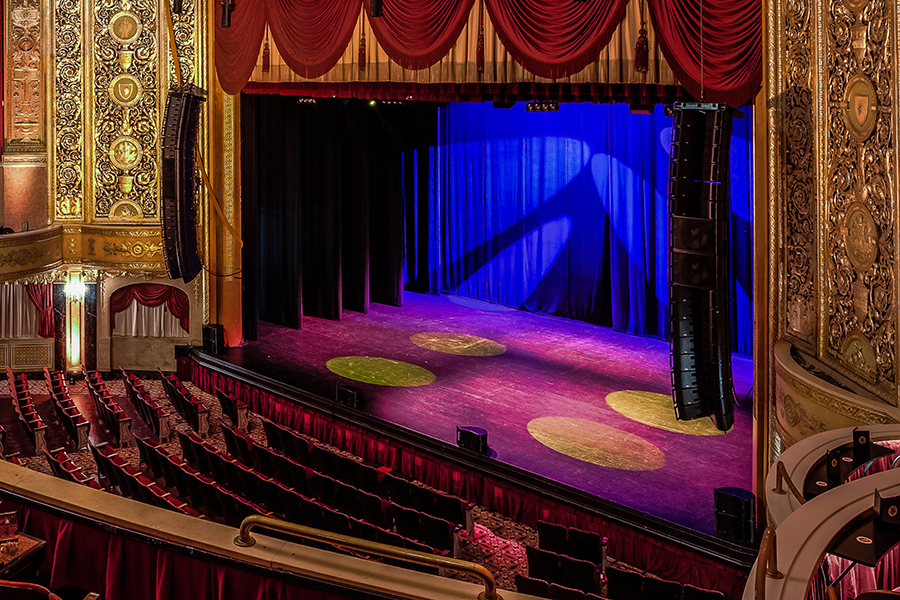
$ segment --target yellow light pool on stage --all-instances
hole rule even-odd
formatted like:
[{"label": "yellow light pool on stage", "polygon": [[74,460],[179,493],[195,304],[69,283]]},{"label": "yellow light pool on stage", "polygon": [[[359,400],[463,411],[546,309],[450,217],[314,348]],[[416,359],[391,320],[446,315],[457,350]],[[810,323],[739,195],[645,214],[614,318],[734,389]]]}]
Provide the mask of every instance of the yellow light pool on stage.
[{"label": "yellow light pool on stage", "polygon": [[485,357],[496,356],[506,353],[506,346],[492,340],[472,335],[444,332],[416,333],[409,338],[411,342],[421,347],[446,354]]},{"label": "yellow light pool on stage", "polygon": [[705,418],[688,421],[678,421],[675,416],[672,397],[670,395],[641,391],[626,390],[609,393],[606,397],[606,401],[614,410],[631,419],[650,426],[669,431],[698,436],[708,436],[723,435],[722,431],[718,430],[710,419]]},{"label": "yellow light pool on stage", "polygon": [[383,386],[404,387],[414,387],[428,385],[434,382],[436,378],[434,374],[426,369],[409,363],[379,357],[357,356],[349,356],[331,359],[326,364],[327,368],[336,374],[351,380]]},{"label": "yellow light pool on stage", "polygon": [[662,468],[666,462],[665,455],[657,446],[638,436],[613,427],[592,421],[567,417],[542,417],[530,421],[527,426],[528,432],[540,443],[558,452],[579,460],[601,466],[631,471],[650,471]]}]

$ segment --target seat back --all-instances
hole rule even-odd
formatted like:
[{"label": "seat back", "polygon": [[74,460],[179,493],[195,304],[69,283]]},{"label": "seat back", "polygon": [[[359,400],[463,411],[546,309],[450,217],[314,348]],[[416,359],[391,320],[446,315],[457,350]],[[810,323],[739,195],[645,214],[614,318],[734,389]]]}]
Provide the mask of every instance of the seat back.
[{"label": "seat back", "polygon": [[561,554],[568,554],[567,537],[567,528],[561,525],[539,520],[536,525],[538,540],[538,547],[542,549],[547,550]]},{"label": "seat back", "polygon": [[638,573],[622,570],[612,566],[608,566],[606,571],[607,575],[607,597],[611,600],[631,600],[643,598],[643,576]]},{"label": "seat back", "polygon": [[550,596],[551,600],[585,600],[585,592],[580,590],[562,586],[558,584],[552,583],[550,586]]},{"label": "seat back", "polygon": [[515,577],[516,591],[520,593],[543,598],[549,598],[550,590],[549,582],[539,579],[516,573]]},{"label": "seat back", "polygon": [[550,583],[558,583],[562,582],[559,564],[559,555],[553,552],[526,545],[526,554],[529,577],[541,579]]},{"label": "seat back", "polygon": [[681,583],[650,577],[644,577],[644,592],[645,598],[651,598],[655,600],[681,600],[683,593],[683,587]]},{"label": "seat back", "polygon": [[573,527],[568,529],[568,550],[567,554],[571,557],[589,561],[595,564],[601,563],[601,537],[598,533],[581,530]]}]

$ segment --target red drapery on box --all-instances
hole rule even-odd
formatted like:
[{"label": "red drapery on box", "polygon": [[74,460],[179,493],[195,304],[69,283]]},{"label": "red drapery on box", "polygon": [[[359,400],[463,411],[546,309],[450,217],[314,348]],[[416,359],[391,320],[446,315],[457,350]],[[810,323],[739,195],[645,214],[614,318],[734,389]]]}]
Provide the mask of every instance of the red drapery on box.
[{"label": "red drapery on box", "polygon": [[191,381],[209,394],[221,389],[249,404],[252,410],[272,420],[368,460],[382,464],[433,487],[479,504],[532,527],[539,519],[611,536],[608,547],[609,556],[666,579],[722,591],[732,600],[740,598],[743,591],[746,573],[702,556],[667,541],[648,536],[637,529],[612,521],[600,514],[575,507],[536,492],[454,463],[449,460],[377,434],[362,427],[302,406],[297,403],[210,370],[188,357],[178,359],[177,374],[182,381]]},{"label": "red drapery on box", "polygon": [[55,335],[55,323],[53,311],[53,291],[52,284],[46,283],[41,284],[26,284],[26,289],[31,300],[34,304],[39,313],[39,335],[44,338],[53,338]]},{"label": "red drapery on box", "polygon": [[691,95],[709,102],[721,102],[736,106],[751,100],[759,90],[762,77],[762,0],[648,0],[651,18],[661,48],[670,67]]},{"label": "red drapery on box", "polygon": [[624,16],[627,0],[591,0],[584,2],[573,0],[484,0],[498,36],[514,59],[529,71],[541,77],[561,78],[578,72],[596,59],[601,50],[605,47]]},{"label": "red drapery on box", "polygon": [[137,301],[141,305],[149,307],[155,307],[165,303],[170,313],[179,320],[181,328],[190,333],[190,305],[188,297],[184,291],[174,287],[162,284],[143,283],[130,285],[117,289],[110,298],[110,331],[115,329],[115,317],[117,313],[127,309],[133,301]]},{"label": "red drapery on box", "polygon": [[[468,18],[475,0],[383,0],[383,17],[370,19],[371,26],[379,43],[386,53],[395,62],[406,69],[422,69],[432,66],[445,56],[456,41]],[[365,0],[365,6],[368,12],[372,0]]]}]

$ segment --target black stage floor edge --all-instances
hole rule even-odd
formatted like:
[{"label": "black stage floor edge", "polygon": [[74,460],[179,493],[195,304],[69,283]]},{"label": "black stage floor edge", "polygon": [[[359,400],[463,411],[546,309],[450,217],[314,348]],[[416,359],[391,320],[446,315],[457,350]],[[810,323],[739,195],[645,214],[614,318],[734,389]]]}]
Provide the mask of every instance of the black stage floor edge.
[{"label": "black stage floor edge", "polygon": [[586,512],[601,515],[609,520],[641,531],[646,534],[686,548],[712,559],[740,569],[749,570],[757,557],[758,547],[743,546],[698,532],[561,484],[526,471],[376,418],[364,412],[254,372],[203,351],[193,346],[187,354],[202,366],[315,410],[362,426],[382,435],[452,461],[475,471],[514,483],[526,489],[540,490],[545,495]]}]

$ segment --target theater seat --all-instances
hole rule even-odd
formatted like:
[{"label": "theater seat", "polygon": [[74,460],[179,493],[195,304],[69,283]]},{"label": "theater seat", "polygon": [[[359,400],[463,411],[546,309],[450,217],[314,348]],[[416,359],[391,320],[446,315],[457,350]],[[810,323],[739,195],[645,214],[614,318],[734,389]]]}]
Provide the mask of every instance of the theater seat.
[{"label": "theater seat", "polygon": [[520,574],[515,574],[516,592],[544,598],[550,598],[550,587],[547,581],[530,577]]}]

